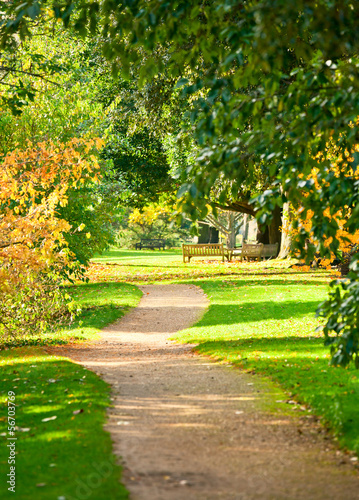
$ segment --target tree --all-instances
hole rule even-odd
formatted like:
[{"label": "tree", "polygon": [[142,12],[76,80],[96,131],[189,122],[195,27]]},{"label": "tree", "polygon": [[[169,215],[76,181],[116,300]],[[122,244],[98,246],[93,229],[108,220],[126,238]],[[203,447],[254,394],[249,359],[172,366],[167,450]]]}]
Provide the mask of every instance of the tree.
[{"label": "tree", "polygon": [[[172,3],[168,5],[154,1],[135,4],[122,24],[123,31],[132,30],[129,41],[133,46],[122,51],[127,59],[139,63],[136,47],[155,52],[158,46],[169,46],[166,68],[183,88],[183,93],[194,96],[196,104],[192,119],[195,136],[201,148],[197,159],[195,180],[184,188],[188,194],[185,211],[204,206],[204,200],[221,174],[226,179],[245,184],[249,172],[264,165],[271,179],[271,185],[255,199],[259,223],[268,223],[276,209],[287,201],[304,206],[301,216],[304,220],[309,209],[314,212],[310,234],[302,226],[294,243],[302,256],[312,260],[315,251],[325,257],[338,252],[338,221],[327,215],[346,211],[346,229],[353,235],[357,228],[358,204],[358,184],[356,180],[356,170],[359,158],[353,147],[358,142],[357,119],[359,114],[358,73],[358,41],[355,23],[358,7],[350,1],[273,1],[266,0],[242,3],[227,1]],[[352,258],[350,280],[343,297],[338,299],[342,320],[329,314],[326,330],[334,333],[335,362],[345,364],[357,354],[359,333],[348,320],[346,335],[341,335],[343,320],[358,313],[353,299],[358,282],[359,258],[358,253]],[[142,75],[160,73],[164,64],[150,56],[143,64],[141,69]],[[339,171],[334,174],[328,144],[335,145],[342,158]],[[106,48],[109,58],[121,43],[120,36],[112,32]],[[308,177],[315,166],[318,170],[319,191]],[[313,244],[305,245],[311,235]],[[194,74],[194,82],[190,81],[189,75]],[[109,15],[105,21],[112,25]]]},{"label": "tree", "polygon": [[[32,102],[22,107],[21,114],[13,115],[8,107],[4,107],[0,120],[3,132],[0,137],[0,155],[6,155],[17,147],[25,149],[29,140],[34,143],[50,140],[58,144],[60,149],[64,143],[75,137],[88,139],[103,135],[108,123],[107,117],[104,113],[102,102],[98,97],[108,80],[97,73],[99,56],[91,51],[97,47],[94,41],[83,41],[77,38],[70,32],[61,32],[57,26],[51,33],[38,27],[32,29],[33,37],[22,44],[17,54],[17,63],[26,69],[31,63],[31,54],[35,54],[44,61],[49,57],[57,60],[60,71],[57,76],[55,85],[41,79],[35,79],[29,74],[22,75],[21,79],[24,85],[31,85],[34,93]],[[108,163],[102,160],[100,164],[101,170],[101,184],[89,183],[68,190],[66,206],[58,206],[57,215],[61,220],[65,220],[73,227],[78,227],[82,224],[86,224],[86,230],[81,232],[66,232],[65,237],[68,247],[82,269],[87,265],[90,258],[97,252],[101,252],[113,241],[114,235],[113,226],[121,192],[120,185],[113,179],[109,182],[103,178],[110,171]],[[6,82],[15,84],[18,80],[18,74],[9,74]],[[86,234],[92,236],[87,239]]]},{"label": "tree", "polygon": [[[249,172],[264,168],[269,174],[270,186],[255,199],[259,224],[269,224],[274,212],[289,200],[294,206],[303,204],[301,218],[305,220],[308,210],[315,212],[309,234],[302,226],[294,243],[302,256],[311,260],[316,251],[324,257],[338,253],[339,245],[336,236],[339,227],[336,219],[327,215],[345,211],[346,231],[353,235],[357,229],[359,184],[357,180],[358,153],[354,148],[358,141],[359,92],[357,19],[359,6],[351,0],[332,1],[328,0],[254,0],[250,2],[223,0],[165,3],[159,0],[139,1],[114,5],[107,2],[83,4],[76,11],[73,24],[80,32],[88,28],[94,32],[97,26],[102,29],[104,55],[112,62],[114,74],[120,69],[129,74],[133,65],[137,66],[142,80],[153,80],[165,70],[177,81],[184,95],[193,97],[192,127],[199,149],[193,181],[181,191],[188,196],[183,208],[187,211],[198,209],[205,215],[206,198],[219,176],[245,186]],[[353,257],[344,296],[337,287],[339,314],[331,316],[328,308],[327,331],[334,333],[335,361],[343,365],[358,355],[359,332],[348,319],[358,314],[359,303],[354,301],[359,284],[359,256],[357,252]],[[3,24],[0,35],[5,47],[13,38],[12,33],[17,32],[24,37],[31,17],[35,15],[28,3],[17,11],[15,2],[6,6],[7,23]],[[342,159],[338,173],[333,171],[329,144],[335,146]],[[54,5],[55,15],[69,22],[71,9]],[[318,169],[319,191],[308,177],[314,167]],[[36,3],[39,10],[45,9],[45,3]],[[310,235],[314,244],[304,245]],[[347,329],[343,335],[343,320]],[[330,243],[325,245],[323,234]],[[156,57],[165,52],[167,57]]]},{"label": "tree", "polygon": [[40,143],[28,146],[26,150],[15,150],[4,157],[0,165],[0,311],[0,334],[11,339],[31,334],[40,334],[53,322],[54,318],[63,316],[67,313],[66,299],[59,287],[62,273],[68,275],[75,270],[72,255],[66,242],[65,234],[71,232],[81,232],[84,227],[73,227],[65,220],[58,217],[58,207],[67,205],[69,190],[95,181],[99,168],[94,153],[98,147],[94,141],[74,140],[60,147],[51,143]]},{"label": "tree", "polygon": [[221,233],[225,236],[227,248],[234,248],[236,245],[236,235],[238,231],[239,221],[243,221],[243,215],[240,213],[236,213],[233,211],[220,211],[217,218],[211,212],[206,216],[205,221],[210,225],[214,226]]},{"label": "tree", "polygon": [[122,218],[120,229],[120,240],[124,246],[132,246],[141,239],[150,238],[158,238],[165,239],[168,246],[177,246],[182,238],[188,239],[190,235],[190,224],[185,224],[180,228],[175,222],[175,207],[176,201],[173,196],[162,195],[158,203],[149,204],[141,209],[135,208],[127,209],[127,214]]},{"label": "tree", "polygon": [[142,208],[147,204],[157,202],[162,193],[174,191],[174,183],[169,173],[169,167],[166,154],[161,141],[152,136],[149,131],[145,129],[131,133],[123,122],[121,124],[117,123],[113,128],[102,154],[103,158],[110,161],[112,166],[110,181],[117,180],[120,184],[123,192],[121,199],[131,206]]}]

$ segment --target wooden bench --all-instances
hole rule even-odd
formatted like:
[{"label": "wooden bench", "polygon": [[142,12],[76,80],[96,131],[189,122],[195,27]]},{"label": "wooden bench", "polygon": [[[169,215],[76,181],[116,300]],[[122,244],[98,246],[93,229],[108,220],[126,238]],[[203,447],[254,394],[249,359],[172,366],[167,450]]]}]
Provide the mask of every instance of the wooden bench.
[{"label": "wooden bench", "polygon": [[273,257],[276,258],[278,253],[278,243],[274,243],[276,244],[265,244],[263,245],[262,258],[269,258]]},{"label": "wooden bench", "polygon": [[259,262],[261,260],[262,256],[263,248],[264,244],[249,244],[243,243],[242,248],[240,259],[242,263],[244,257],[248,260],[252,258],[256,258]]},{"label": "wooden bench", "polygon": [[242,248],[241,257],[241,262],[245,256],[248,259],[255,258],[259,261],[266,258],[276,257],[278,252],[278,243],[273,244],[243,244]]},{"label": "wooden bench", "polygon": [[197,257],[218,256],[222,257],[223,263],[225,257],[230,261],[230,252],[224,248],[223,244],[182,244],[183,261],[185,264],[187,256],[189,262],[192,257]]},{"label": "wooden bench", "polygon": [[140,242],[136,243],[135,245],[135,249],[149,248],[152,249],[156,248],[161,249],[161,248],[165,249],[165,243],[166,243],[165,239],[161,239],[157,238],[158,239],[141,239]]}]

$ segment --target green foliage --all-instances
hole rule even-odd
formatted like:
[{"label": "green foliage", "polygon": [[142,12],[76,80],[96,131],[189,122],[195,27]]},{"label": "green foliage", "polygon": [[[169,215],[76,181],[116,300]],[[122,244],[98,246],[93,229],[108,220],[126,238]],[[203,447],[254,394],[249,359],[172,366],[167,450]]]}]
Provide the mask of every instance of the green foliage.
[{"label": "green foliage", "polygon": [[[6,105],[1,105],[2,113],[0,119],[0,124],[3,132],[0,138],[0,153],[5,154],[17,147],[24,147],[28,141],[37,142],[51,139],[55,142],[65,142],[75,137],[95,137],[101,135],[102,105],[97,100],[99,83],[94,60],[95,56],[89,53],[94,49],[94,43],[78,40],[69,32],[63,33],[58,28],[53,32],[37,33],[42,29],[38,27],[34,32],[34,37],[26,41],[16,53],[16,59],[22,67],[32,67],[31,54],[35,51],[40,59],[45,61],[54,59],[58,60],[59,70],[53,83],[41,80],[27,73],[21,75],[22,83],[33,88],[33,98],[30,104],[24,103],[20,114],[14,116]],[[4,81],[11,86],[18,84],[19,74],[9,73]],[[0,94],[3,89],[0,83]]]},{"label": "green foliage", "polygon": [[[24,68],[31,63],[31,57],[35,52],[42,61],[54,60],[58,62],[59,71],[56,77],[56,84],[44,83],[43,79],[34,79],[30,72],[21,78],[34,88],[34,97],[31,105],[24,106],[20,115],[13,116],[6,107],[0,121],[4,131],[0,138],[0,152],[5,154],[17,147],[23,147],[30,141],[53,141],[57,143],[79,137],[94,137],[101,134],[105,125],[102,103],[97,100],[99,89],[99,80],[96,69],[96,43],[76,39],[71,32],[61,32],[57,26],[52,32],[44,28],[45,32],[38,36],[40,28],[32,28],[33,37],[25,42],[17,51],[17,58]],[[113,239],[113,224],[119,197],[118,186],[114,180],[111,184],[103,182],[99,185],[84,183],[82,188],[69,190],[67,203],[58,206],[57,217],[70,223],[72,229],[66,234],[65,239],[77,263],[76,271],[79,277],[95,252],[101,252]],[[9,74],[6,80],[15,84],[18,78],[17,74]],[[74,266],[64,268],[66,277],[74,273]],[[108,172],[108,165],[102,160],[101,173]]]},{"label": "green foliage", "polygon": [[[0,343],[7,342],[18,342],[26,338],[42,336],[49,329],[56,330],[61,323],[68,323],[72,321],[76,309],[69,296],[63,293],[58,284],[58,275],[50,273],[40,273],[29,270],[12,270],[7,282],[7,286],[3,286],[0,292]],[[3,265],[0,270],[4,271]],[[8,286],[11,282],[13,286]]]},{"label": "green foliage", "polygon": [[323,317],[328,319],[323,329],[326,345],[331,346],[332,358],[332,363],[335,365],[347,366],[351,359],[355,359],[355,366],[359,369],[359,348],[358,344],[359,340],[359,315],[358,311],[359,291],[359,281],[357,276],[351,274],[348,279],[332,281],[328,300],[323,303],[318,310],[318,314]]},{"label": "green foliage", "polygon": [[114,226],[116,219],[117,191],[113,192],[110,186],[103,184],[99,186],[89,186],[81,189],[73,190],[69,193],[68,204],[58,209],[58,217],[65,220],[71,224],[71,230],[64,235],[68,247],[78,265],[78,271],[80,275],[84,272],[89,263],[90,259],[97,253],[102,253],[114,240],[115,235]]},{"label": "green foliage", "polygon": [[169,166],[164,148],[161,142],[150,134],[148,130],[144,129],[130,133],[125,125],[117,123],[113,128],[109,139],[102,153],[103,158],[111,161],[113,167],[111,179],[119,181],[124,192],[121,197],[122,201],[129,205],[141,208],[145,205],[151,202],[157,202],[162,193],[173,190],[173,182],[169,174]]},{"label": "green foliage", "polygon": [[[80,34],[101,30],[103,55],[111,62],[113,75],[120,70],[130,77],[134,66],[141,82],[154,82],[164,73],[176,81],[182,95],[191,101],[190,125],[199,148],[196,165],[181,192],[186,198],[182,209],[194,217],[205,217],[207,199],[215,183],[222,178],[235,188],[256,184],[258,177],[269,185],[255,200],[259,223],[269,224],[276,207],[289,200],[294,206],[303,205],[303,221],[309,209],[316,210],[310,232],[317,245],[307,247],[308,232],[302,227],[296,242],[297,250],[310,260],[316,250],[323,256],[338,250],[336,235],[338,228],[334,220],[330,223],[324,213],[328,206],[333,215],[345,206],[348,216],[347,229],[353,234],[357,228],[358,203],[357,154],[350,156],[359,140],[357,124],[359,113],[359,41],[357,28],[358,4],[350,0],[336,2],[329,0],[256,0],[238,3],[234,0],[171,2],[137,0],[132,2],[109,3],[71,4],[61,9],[56,2],[51,3],[55,17],[63,20],[65,26],[72,24]],[[19,1],[5,5],[4,21],[0,29],[0,45],[10,53],[17,34],[23,39],[28,36],[33,19],[43,13],[49,3],[24,4]],[[320,190],[306,180],[314,166],[319,172]],[[342,157],[340,172],[333,173],[333,144],[336,150],[336,158]],[[351,330],[352,346],[358,346],[358,331]],[[358,278],[356,274],[350,277],[354,284]],[[329,246],[324,246],[324,239],[331,242]]]}]

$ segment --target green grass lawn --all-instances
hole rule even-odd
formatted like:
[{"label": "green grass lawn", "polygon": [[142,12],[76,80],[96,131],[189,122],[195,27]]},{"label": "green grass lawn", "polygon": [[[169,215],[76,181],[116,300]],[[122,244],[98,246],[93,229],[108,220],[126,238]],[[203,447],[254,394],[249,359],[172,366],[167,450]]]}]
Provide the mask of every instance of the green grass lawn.
[{"label": "green grass lawn", "polygon": [[[94,259],[88,273],[92,282],[105,282],[122,281],[134,283],[180,282],[184,280],[198,280],[211,277],[216,278],[229,275],[240,275],[244,272],[258,272],[262,269],[270,268],[273,266],[265,262],[253,263],[249,266],[236,261],[222,263],[221,258],[210,258],[203,260],[193,257],[190,263],[183,263],[181,249],[165,250],[127,250],[112,248],[102,255]],[[291,272],[287,269],[288,263],[276,262],[274,273],[284,272],[287,274]]]},{"label": "green grass lawn", "polygon": [[342,445],[359,454],[359,373],[353,366],[348,369],[336,368],[329,365],[328,347],[324,347],[322,335],[314,333],[319,321],[314,316],[315,309],[326,296],[327,286],[317,279],[303,281],[292,279],[263,279],[259,281],[257,276],[246,276],[241,279],[228,279],[224,281],[206,281],[198,283],[209,297],[211,302],[208,312],[197,325],[178,334],[174,338],[182,342],[198,343],[197,352],[231,364],[250,372],[264,375],[269,377],[287,391],[291,402],[296,401],[299,405],[282,403],[283,409],[301,412],[300,406],[304,404],[318,416],[323,417],[323,421],[333,432]]},{"label": "green grass lawn", "polygon": [[[0,385],[1,414],[0,419],[0,432],[3,441],[0,450],[0,468],[4,477],[9,471],[8,450],[7,400],[8,390],[16,394],[16,494],[7,491],[6,481],[2,480],[0,484],[0,498],[12,498],[38,500],[83,498],[98,500],[118,500],[127,498],[127,494],[120,482],[120,469],[115,463],[109,434],[103,431],[107,408],[110,404],[110,387],[92,372],[66,359],[47,354],[41,345],[89,340],[96,338],[103,327],[122,316],[129,308],[136,305],[141,295],[136,286],[120,283],[91,283],[68,287],[83,311],[74,324],[55,335],[47,335],[41,339],[32,338],[25,343],[34,345],[0,351],[1,378]],[[48,421],[42,419],[54,418]]]}]

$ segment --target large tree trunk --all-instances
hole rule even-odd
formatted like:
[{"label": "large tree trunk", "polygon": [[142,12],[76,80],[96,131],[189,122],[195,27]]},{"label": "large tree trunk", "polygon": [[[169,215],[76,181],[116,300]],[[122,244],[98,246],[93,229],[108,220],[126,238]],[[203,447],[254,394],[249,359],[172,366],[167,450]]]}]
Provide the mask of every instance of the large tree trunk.
[{"label": "large tree trunk", "polygon": [[269,230],[268,226],[264,225],[258,223],[257,240],[258,243],[268,244],[269,242]]},{"label": "large tree trunk", "polygon": [[278,243],[278,247],[280,248],[282,235],[281,230],[282,222],[281,211],[281,207],[276,207],[273,212],[272,219],[270,225],[266,225],[258,224],[258,228],[257,239],[258,243],[269,244],[273,244]]},{"label": "large tree trunk", "polygon": [[200,229],[199,233],[198,242],[200,244],[214,243],[218,243],[219,239],[218,234],[218,229],[206,223],[202,223],[200,220],[199,225],[200,223]]},{"label": "large tree trunk", "polygon": [[[271,224],[269,226],[258,224],[257,241],[264,244],[273,244],[278,243],[278,248],[281,249],[282,237],[282,210],[280,207],[276,206],[273,212]],[[236,212],[240,212],[244,214],[243,222],[244,228],[243,241],[246,241],[248,237],[248,216],[255,216],[253,205],[246,201],[236,201],[225,206],[217,205],[224,210],[230,210]]]},{"label": "large tree trunk", "polygon": [[285,203],[283,207],[282,220],[282,237],[281,241],[280,252],[278,258],[284,259],[289,255],[291,248],[290,224],[289,203]]},{"label": "large tree trunk", "polygon": [[269,231],[269,243],[272,244],[278,243],[278,248],[282,247],[281,246],[282,230],[282,211],[281,207],[276,206],[273,212],[273,215],[271,223],[268,227]]},{"label": "large tree trunk", "polygon": [[236,229],[235,224],[236,220],[236,216],[235,212],[228,212],[228,216],[227,214],[228,220],[228,233],[226,238],[226,242],[227,248],[233,248],[235,247],[236,239]]}]

